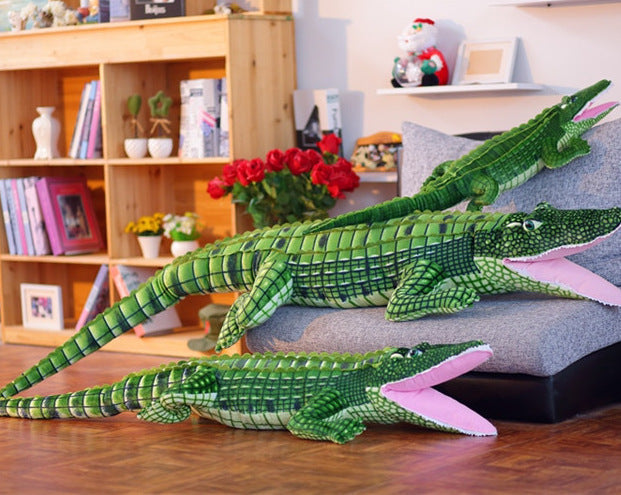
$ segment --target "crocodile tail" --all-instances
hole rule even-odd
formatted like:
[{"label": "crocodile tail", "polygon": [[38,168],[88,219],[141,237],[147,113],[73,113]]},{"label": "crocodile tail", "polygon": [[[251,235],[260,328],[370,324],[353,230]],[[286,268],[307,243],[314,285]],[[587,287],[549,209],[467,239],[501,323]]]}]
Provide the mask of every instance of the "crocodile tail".
[{"label": "crocodile tail", "polygon": [[[203,250],[198,250],[177,259],[160,270],[128,295],[98,315],[65,342],[52,351],[37,364],[30,368],[0,390],[0,397],[10,397],[42,381],[99,349],[109,342],[156,314],[174,305],[187,294],[210,292],[207,263],[199,256]],[[200,279],[196,273],[201,273]]]},{"label": "crocodile tail", "polygon": [[187,366],[175,366],[146,371],[129,375],[114,384],[94,387],[70,393],[37,397],[0,398],[0,416],[30,419],[54,419],[108,417],[113,416],[125,411],[139,410],[148,406],[161,395],[163,391],[184,378],[188,370]]},{"label": "crocodile tail", "polygon": [[313,233],[351,225],[376,223],[406,216],[415,212],[428,210],[439,211],[457,204],[465,199],[452,184],[441,189],[418,193],[410,197],[398,197],[379,204],[314,223],[306,233]]}]

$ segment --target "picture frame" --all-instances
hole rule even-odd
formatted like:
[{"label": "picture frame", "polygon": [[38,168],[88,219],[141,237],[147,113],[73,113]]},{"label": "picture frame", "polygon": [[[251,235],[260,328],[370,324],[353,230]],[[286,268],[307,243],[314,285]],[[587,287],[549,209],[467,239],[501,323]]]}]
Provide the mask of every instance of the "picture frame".
[{"label": "picture frame", "polygon": [[481,84],[508,83],[512,81],[519,39],[515,37],[510,38],[483,40],[467,40],[461,43],[458,52],[452,81],[452,85]]},{"label": "picture frame", "polygon": [[103,249],[103,240],[92,203],[91,196],[85,178],[81,177],[44,177],[37,182],[36,186],[40,204],[53,254],[57,255],[64,254],[68,255],[94,252]]},{"label": "picture frame", "polygon": [[62,297],[62,290],[60,286],[52,285],[22,283],[20,285],[22,313],[22,325],[28,329],[61,330],[64,328]]},{"label": "picture frame", "polygon": [[353,166],[353,170],[358,173],[365,172],[396,172],[399,166],[399,162],[402,150],[402,137],[399,133],[387,131],[382,131],[371,135],[359,138],[356,142],[354,150],[350,160]]}]

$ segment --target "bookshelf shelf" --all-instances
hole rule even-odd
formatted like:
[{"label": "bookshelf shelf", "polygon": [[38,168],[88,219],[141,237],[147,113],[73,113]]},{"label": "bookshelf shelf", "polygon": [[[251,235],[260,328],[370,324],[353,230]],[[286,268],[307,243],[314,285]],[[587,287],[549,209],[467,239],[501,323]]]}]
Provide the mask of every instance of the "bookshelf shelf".
[{"label": "bookshelf shelf", "polygon": [[[53,346],[65,341],[70,331],[44,332],[22,328],[19,284],[28,283],[61,285],[63,297],[63,312],[67,319],[76,322],[101,264],[160,267],[170,262],[167,241],[162,244],[160,259],[143,260],[135,236],[123,233],[127,222],[157,211],[168,213],[197,212],[207,227],[199,241],[201,245],[249,229],[249,218],[225,199],[212,200],[206,192],[207,182],[222,172],[222,167],[234,159],[260,156],[275,148],[287,149],[295,144],[292,95],[296,83],[294,21],[290,15],[258,15],[199,16],[32,30],[0,34],[0,95],[4,95],[0,113],[0,179],[34,176],[85,177],[92,196],[95,213],[106,243],[103,253],[71,256],[23,256],[10,254],[4,226],[0,224],[0,284],[4,291],[0,305],[2,340],[7,343],[23,343]],[[230,157],[200,159],[166,158],[128,159],[122,145],[129,132],[126,111],[127,96],[138,92],[144,100],[161,89],[174,99],[170,116],[175,152],[178,148],[180,93],[180,80],[225,77],[228,101]],[[100,80],[103,158],[84,160],[67,158],[84,84],[95,79]],[[192,332],[140,339],[129,333],[111,342],[105,349],[182,356],[196,355],[186,346]],[[38,106],[55,106],[55,117],[61,124],[59,150],[63,158],[34,161],[35,143],[30,129]],[[177,305],[183,328],[196,329],[199,308],[212,302],[230,304],[235,296],[226,294],[188,297]],[[144,104],[139,117],[146,128],[148,110]],[[111,303],[119,298],[111,279]]]}]

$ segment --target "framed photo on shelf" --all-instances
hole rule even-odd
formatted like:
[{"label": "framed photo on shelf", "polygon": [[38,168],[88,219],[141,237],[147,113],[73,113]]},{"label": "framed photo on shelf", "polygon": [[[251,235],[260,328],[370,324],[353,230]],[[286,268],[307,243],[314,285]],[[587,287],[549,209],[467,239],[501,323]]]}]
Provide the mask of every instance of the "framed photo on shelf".
[{"label": "framed photo on shelf", "polygon": [[453,77],[452,84],[457,85],[484,83],[508,83],[512,81],[518,43],[518,37],[513,38],[462,42],[459,48]]},{"label": "framed photo on shelf", "polygon": [[356,142],[355,148],[350,160],[355,172],[390,172],[397,171],[402,148],[402,139],[401,134],[388,131],[382,131],[369,136],[359,138]]},{"label": "framed photo on shelf", "polygon": [[64,328],[62,297],[62,290],[60,286],[52,285],[34,284],[20,283],[22,312],[22,324],[25,328],[32,329],[61,330]]},{"label": "framed photo on shelf", "polygon": [[44,177],[36,183],[37,191],[53,255],[68,254],[66,255],[94,252],[103,248],[103,241],[86,181],[83,177]]}]

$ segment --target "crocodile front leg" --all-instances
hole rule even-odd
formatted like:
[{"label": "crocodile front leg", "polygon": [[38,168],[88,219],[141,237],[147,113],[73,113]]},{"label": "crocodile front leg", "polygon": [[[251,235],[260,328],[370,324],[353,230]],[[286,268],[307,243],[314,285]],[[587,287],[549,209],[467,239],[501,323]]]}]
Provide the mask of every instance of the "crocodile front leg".
[{"label": "crocodile front leg", "polygon": [[255,278],[254,283],[250,291],[239,296],[228,312],[219,335],[215,350],[219,351],[231,346],[243,336],[246,330],[253,328],[268,320],[274,313],[278,307],[289,302],[293,293],[293,281],[291,272],[284,257],[277,255],[268,257],[262,264]]},{"label": "crocodile front leg", "polygon": [[345,402],[338,391],[326,388],[316,395],[292,416],[286,426],[291,433],[301,438],[316,440],[329,440],[341,444],[348,442],[364,431],[365,427],[360,419],[343,417],[342,413],[346,406]]},{"label": "crocodile front leg", "polygon": [[182,383],[169,388],[155,401],[148,407],[141,410],[138,414],[138,418],[146,421],[167,424],[180,422],[185,420],[191,415],[191,406],[204,406],[213,400],[213,395],[218,391],[218,386],[215,369],[199,366],[195,372]]},{"label": "crocodile front leg", "polygon": [[587,141],[578,136],[573,138],[568,142],[559,150],[555,141],[549,145],[545,147],[542,153],[542,157],[547,167],[553,169],[561,167],[567,164],[574,159],[589,153],[591,149]]},{"label": "crocodile front leg", "polygon": [[441,314],[457,312],[471,305],[479,299],[475,291],[469,288],[457,287],[442,289],[436,288],[444,279],[441,267],[436,263],[426,260],[419,260],[405,267],[400,276],[400,280],[388,303],[386,311],[386,319],[390,321],[408,321],[432,314]]}]

